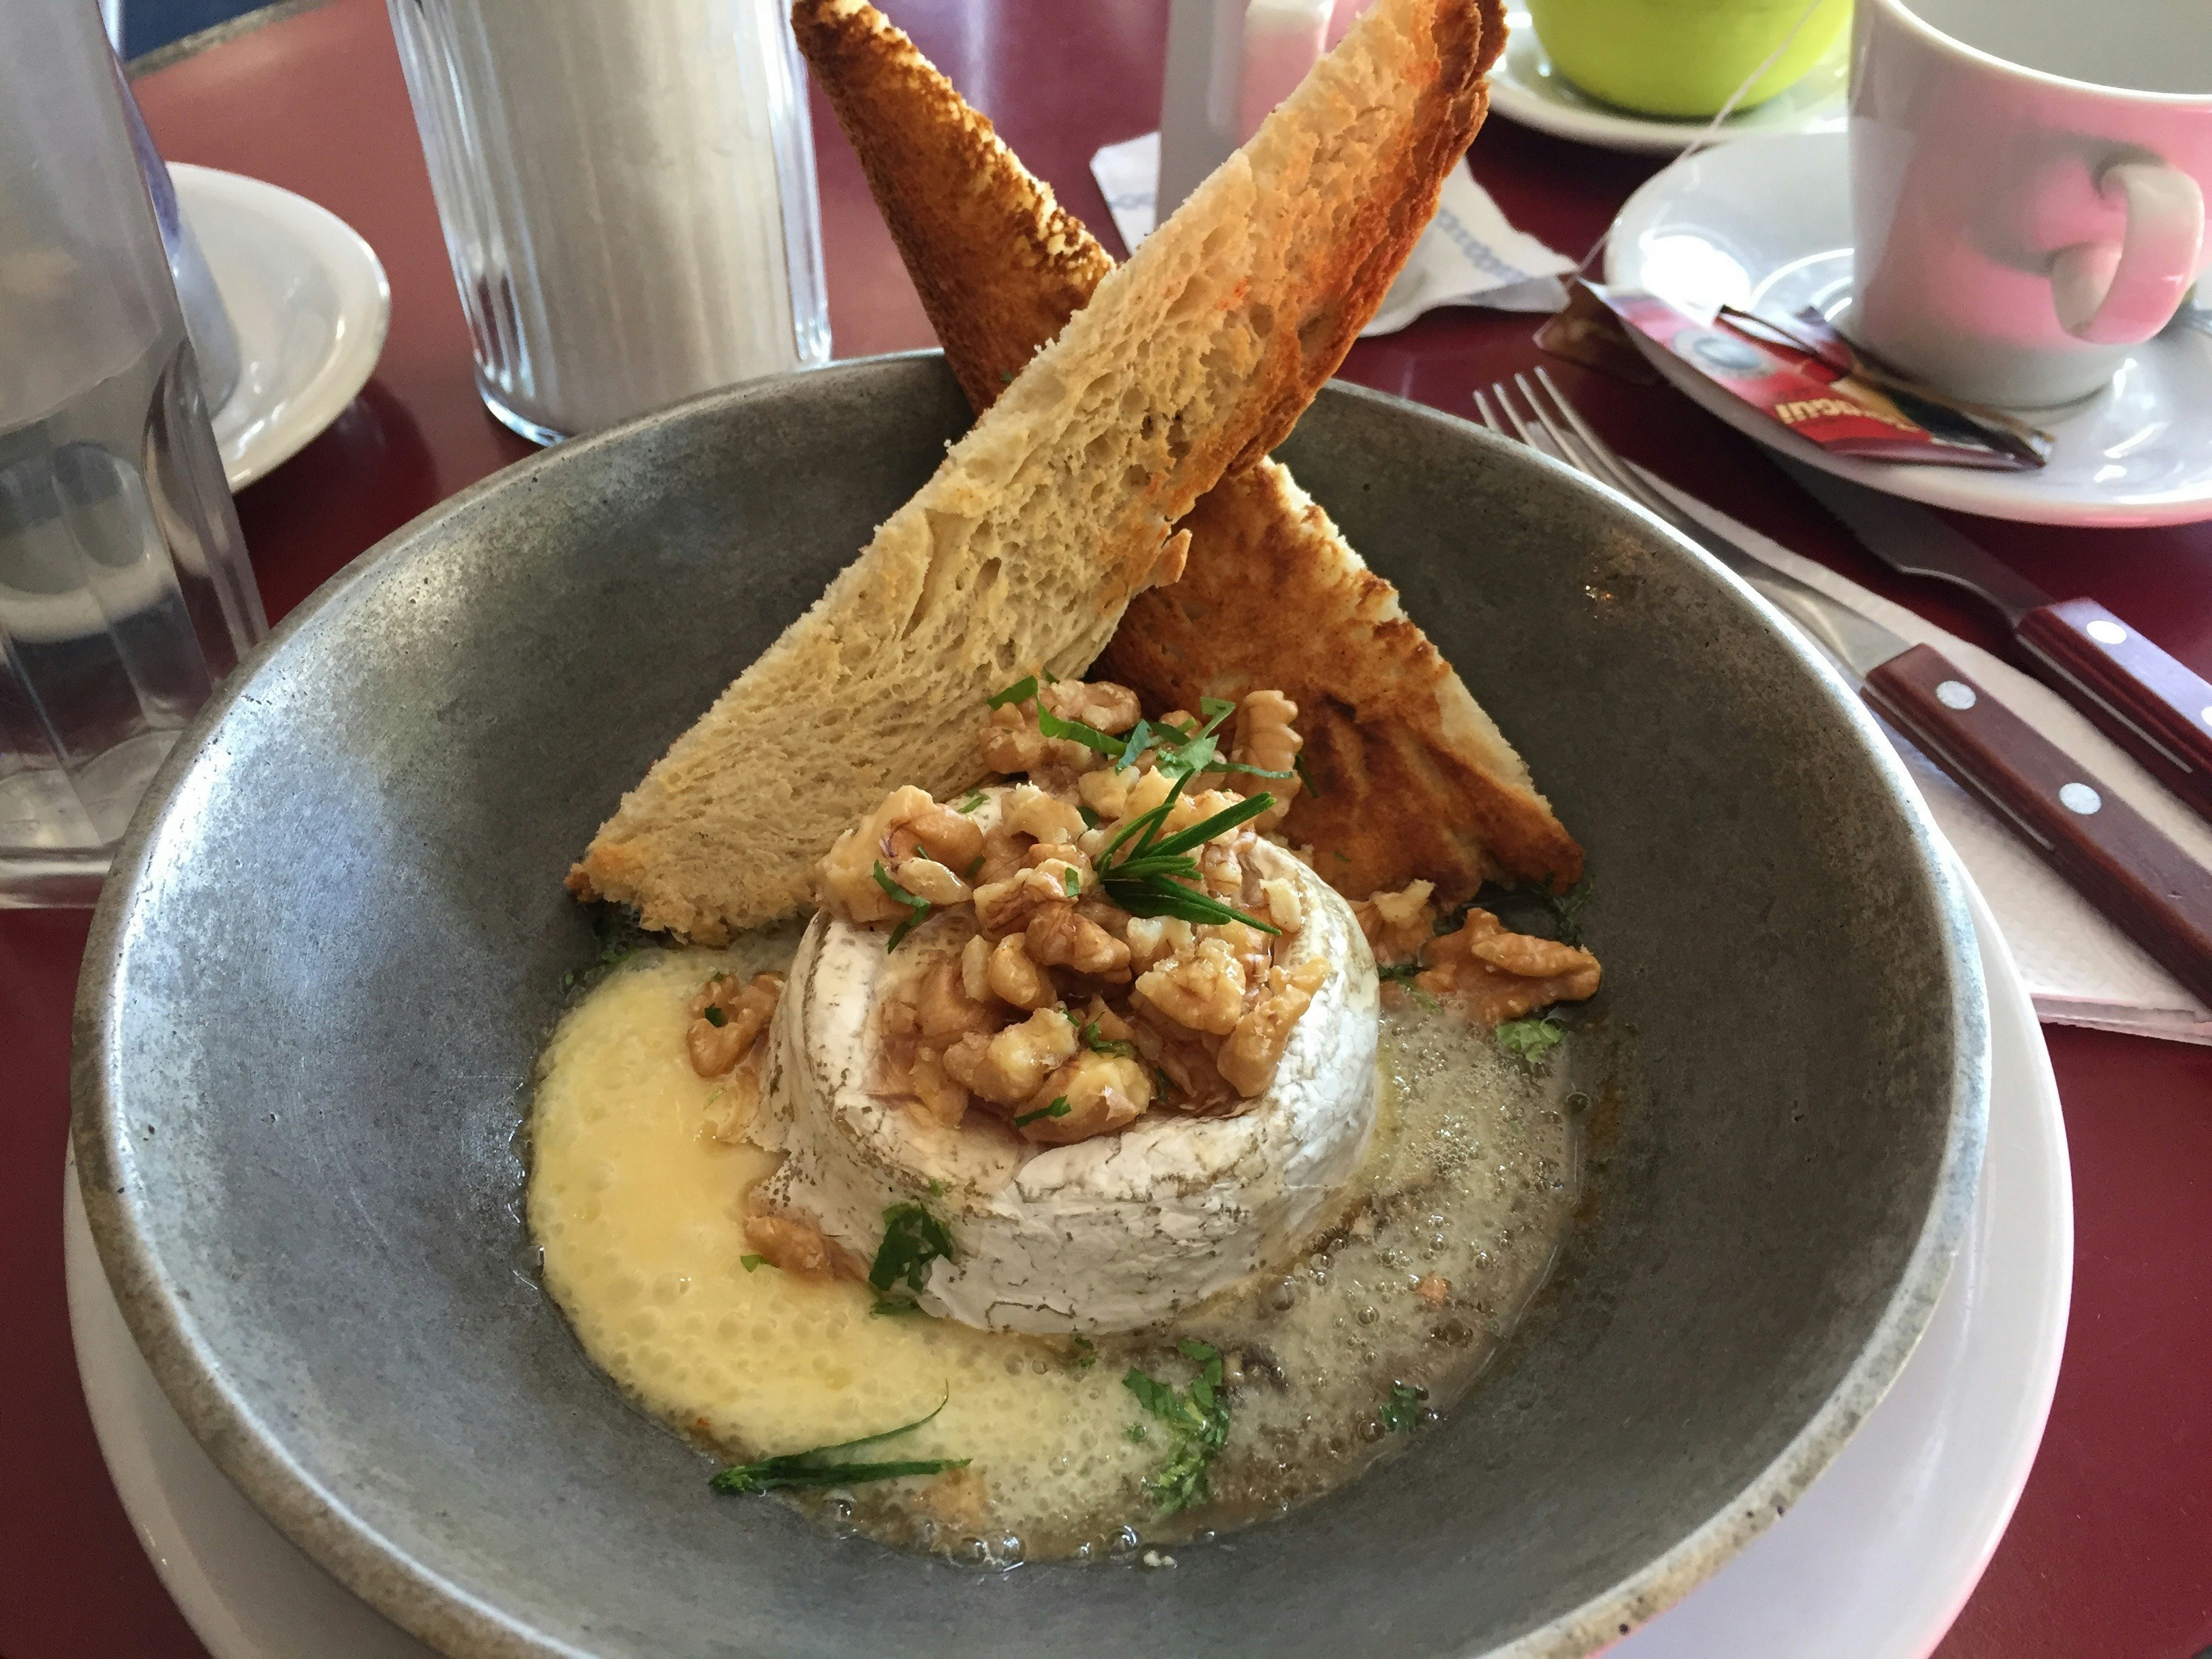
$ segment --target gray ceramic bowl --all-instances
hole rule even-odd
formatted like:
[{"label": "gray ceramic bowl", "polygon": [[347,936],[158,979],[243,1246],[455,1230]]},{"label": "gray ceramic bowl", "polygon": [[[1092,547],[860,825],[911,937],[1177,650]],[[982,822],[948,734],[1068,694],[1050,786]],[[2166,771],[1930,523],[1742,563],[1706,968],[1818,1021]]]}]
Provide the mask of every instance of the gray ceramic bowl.
[{"label": "gray ceramic bowl", "polygon": [[1590,854],[1612,1085],[1589,1201],[1548,1291],[1476,1391],[1388,1468],[1290,1518],[1180,1552],[1176,1571],[1037,1566],[992,1577],[818,1533],[775,1503],[713,1499],[697,1455],[623,1401],[529,1277],[515,1137],[532,1060],[592,938],[561,877],[619,793],[923,480],[967,417],[951,377],[932,356],[862,362],[724,392],[526,461],[437,508],[353,563],[286,621],[186,735],[143,810],[96,917],[77,1008],[75,1143],[100,1255],[155,1374],[214,1457],[280,1527],[374,1605],[453,1654],[647,1656],[1317,1655],[1583,1654],[1675,1600],[1782,1511],[1830,1460],[1906,1359],[1943,1283],[1977,1182],[1984,1107],[1984,1004],[1966,913],[1896,763],[1857,706],[1734,580],[1668,531],[1551,463],[1429,410],[1342,386],[1326,391],[1283,453],[1499,718]]}]

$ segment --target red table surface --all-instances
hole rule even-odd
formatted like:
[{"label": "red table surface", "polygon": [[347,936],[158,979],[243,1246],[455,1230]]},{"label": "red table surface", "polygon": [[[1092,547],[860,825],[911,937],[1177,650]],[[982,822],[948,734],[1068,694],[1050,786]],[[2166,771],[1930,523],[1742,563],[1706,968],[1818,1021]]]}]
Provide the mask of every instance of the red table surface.
[{"label": "red table surface", "polygon": [[[2094,1656],[2187,1659],[2212,1646],[2212,1049],[2050,1027],[2071,1152],[2077,1226],[2073,1317],[2049,1430],[2010,1530],[1940,1654],[1946,1659]],[[137,87],[153,133],[168,157],[249,173],[297,191],[342,215],[378,249],[392,280],[392,333],[376,377],[327,434],[239,499],[240,514],[272,620],[386,532],[529,449],[484,413],[384,10],[374,0],[332,0],[226,40],[145,77]],[[8,1659],[198,1656],[204,1651],[157,1582],[106,1478],[82,1399],[67,1327],[61,1262],[60,1177],[68,1112],[69,1012],[88,921],[83,913],[0,913],[0,1281],[7,1285],[0,1477],[0,1653]],[[1115,244],[1087,161],[1096,148],[1154,125],[1166,0],[887,0],[892,12],[1071,207]],[[1621,448],[1747,522],[1992,647],[1992,630],[1971,610],[1889,578],[1826,530],[1751,444],[1672,394],[1565,369],[1568,386]],[[2055,594],[2094,596],[2203,673],[2212,675],[2212,527],[2090,532],[1961,521],[1990,549]],[[816,122],[834,334],[841,356],[929,344],[928,329],[848,149],[817,100]],[[1474,170],[1517,226],[1578,255],[1655,164],[1548,139],[1492,118],[1474,147]],[[1461,308],[1354,349],[1347,377],[1465,415],[1473,387],[1538,361],[1528,318]]]}]

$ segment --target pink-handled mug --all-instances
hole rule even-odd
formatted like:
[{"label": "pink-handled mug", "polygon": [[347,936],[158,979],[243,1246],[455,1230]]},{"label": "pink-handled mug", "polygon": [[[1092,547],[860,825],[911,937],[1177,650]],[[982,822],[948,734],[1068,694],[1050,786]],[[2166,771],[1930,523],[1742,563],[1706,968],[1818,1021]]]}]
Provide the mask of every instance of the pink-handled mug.
[{"label": "pink-handled mug", "polygon": [[2133,347],[2164,328],[2212,257],[2205,234],[2205,196],[2212,191],[2212,8],[2182,0],[1857,0],[1851,64],[1850,146],[1856,274],[1855,299],[1843,325],[1868,349],[1958,397],[2031,410],[2071,403],[2106,386]]}]

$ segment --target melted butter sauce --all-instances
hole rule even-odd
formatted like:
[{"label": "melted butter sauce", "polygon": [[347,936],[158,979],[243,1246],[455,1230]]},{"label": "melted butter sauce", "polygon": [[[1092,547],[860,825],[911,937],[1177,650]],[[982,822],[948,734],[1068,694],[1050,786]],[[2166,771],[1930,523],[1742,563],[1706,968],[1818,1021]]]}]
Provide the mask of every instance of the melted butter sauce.
[{"label": "melted butter sauce", "polygon": [[[856,1438],[945,1408],[925,1427],[862,1455],[971,1460],[967,1476],[892,1481],[793,1499],[834,1526],[976,1562],[1094,1557],[1219,1531],[1287,1510],[1341,1485],[1419,1432],[1386,1430],[1383,1408],[1395,1382],[1425,1389],[1431,1413],[1463,1393],[1541,1281],[1577,1195],[1575,1130],[1559,1083],[1528,1075],[1457,1014],[1411,1004],[1382,1022],[1381,1122],[1337,1217],[1295,1257],[1226,1290],[1166,1329],[1099,1340],[1091,1351],[1063,1340],[991,1333],[920,1316],[877,1316],[866,1286],[808,1282],[742,1261],[741,1203],[774,1158],[706,1133],[714,1085],[692,1073],[683,1047],[689,998],[715,971],[781,969],[798,940],[788,928],[742,940],[727,951],[642,951],[617,969],[564,1018],[543,1054],[531,1128],[530,1229],[544,1253],[544,1279],[590,1356],[641,1404],[718,1457],[734,1462]],[[1174,1347],[1185,1336],[1219,1348],[1230,1374],[1231,1414],[1227,1444],[1211,1466],[1212,1501],[1165,1517],[1146,1487],[1171,1445],[1121,1381],[1132,1365],[1180,1389],[1195,1369]]]}]

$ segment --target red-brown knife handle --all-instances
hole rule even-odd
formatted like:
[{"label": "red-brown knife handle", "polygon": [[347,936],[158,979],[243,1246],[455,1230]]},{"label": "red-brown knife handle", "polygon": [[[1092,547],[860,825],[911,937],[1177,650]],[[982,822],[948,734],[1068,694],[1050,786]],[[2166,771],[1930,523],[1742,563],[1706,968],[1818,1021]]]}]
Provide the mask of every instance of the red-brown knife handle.
[{"label": "red-brown knife handle", "polygon": [[2212,1003],[2212,877],[2169,838],[1934,649],[1921,644],[1882,664],[1867,677],[1863,696],[1957,782],[2007,820],[2063,877],[2197,997]]},{"label": "red-brown knife handle", "polygon": [[2047,679],[2106,733],[2201,814],[2212,818],[2212,685],[2094,600],[2076,599],[2031,610],[2015,626],[2016,638]]}]

